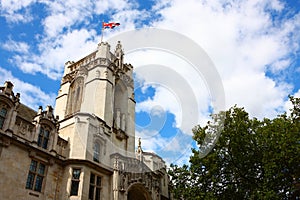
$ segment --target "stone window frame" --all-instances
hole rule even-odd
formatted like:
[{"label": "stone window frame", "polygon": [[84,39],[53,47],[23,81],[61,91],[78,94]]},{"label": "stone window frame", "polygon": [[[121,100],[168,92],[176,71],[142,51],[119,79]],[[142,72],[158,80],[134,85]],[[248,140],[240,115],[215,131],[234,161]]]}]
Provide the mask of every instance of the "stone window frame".
[{"label": "stone window frame", "polygon": [[9,110],[8,109],[6,105],[5,104],[1,104],[0,107],[0,128],[1,130],[4,126],[8,113]]},{"label": "stone window frame", "polygon": [[47,166],[44,162],[34,159],[32,159],[29,168],[29,170],[26,182],[25,188],[31,190],[38,192],[42,192],[42,191],[44,187],[44,181],[47,171]]},{"label": "stone window frame", "polygon": [[89,198],[87,199],[92,200],[100,200],[101,198],[102,181],[102,176],[96,174],[91,172],[90,174],[89,189]]},{"label": "stone window frame", "polygon": [[101,150],[101,146],[102,146],[100,142],[98,140],[94,142],[93,151],[93,161],[98,162],[100,162],[100,156],[102,151]]},{"label": "stone window frame", "polygon": [[[94,134],[93,145],[93,161],[100,163],[101,160],[101,156],[106,155],[106,139],[104,139],[102,135],[98,134]],[[99,144],[100,149],[99,147],[98,162],[96,157],[95,159],[95,154],[97,154],[96,151],[96,147],[95,149],[96,144]]]},{"label": "stone window frame", "polygon": [[[46,125],[42,125],[40,128],[37,141],[37,145],[42,148],[44,149],[48,149],[51,137],[51,131],[52,131],[50,127]],[[48,133],[48,136],[45,135],[45,133]],[[45,141],[47,142],[45,147]]]},{"label": "stone window frame", "polygon": [[[80,182],[80,178],[82,171],[82,169],[77,167],[73,167],[75,168],[72,168],[71,186],[70,187],[70,196],[78,196]],[[78,171],[79,171],[79,174],[76,174],[73,172]]]}]

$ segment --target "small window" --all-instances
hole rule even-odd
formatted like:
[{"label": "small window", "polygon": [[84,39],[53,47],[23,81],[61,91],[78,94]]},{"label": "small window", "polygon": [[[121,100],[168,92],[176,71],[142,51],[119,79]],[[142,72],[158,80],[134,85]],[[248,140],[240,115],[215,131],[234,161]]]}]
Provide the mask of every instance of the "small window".
[{"label": "small window", "polygon": [[72,179],[71,186],[70,196],[78,196],[78,192],[80,180],[80,177],[81,169],[73,169],[72,175]]},{"label": "small window", "polygon": [[100,200],[101,188],[101,177],[96,175],[92,173],[91,174],[90,179],[89,196],[89,200]]},{"label": "small window", "polygon": [[43,184],[43,180],[44,180],[46,166],[42,163],[35,160],[32,160],[30,166],[28,175],[26,185],[26,189],[35,190],[33,191],[41,192]]},{"label": "small window", "polygon": [[2,129],[4,124],[7,113],[7,109],[5,108],[1,108],[0,113],[0,129]]},{"label": "small window", "polygon": [[93,159],[94,161],[99,162],[100,154],[100,145],[97,141],[94,145],[94,152]]},{"label": "small window", "polygon": [[38,138],[38,143],[37,141],[38,146],[43,148],[46,149],[47,149],[49,138],[50,132],[49,130],[42,127],[41,126],[40,131]]}]

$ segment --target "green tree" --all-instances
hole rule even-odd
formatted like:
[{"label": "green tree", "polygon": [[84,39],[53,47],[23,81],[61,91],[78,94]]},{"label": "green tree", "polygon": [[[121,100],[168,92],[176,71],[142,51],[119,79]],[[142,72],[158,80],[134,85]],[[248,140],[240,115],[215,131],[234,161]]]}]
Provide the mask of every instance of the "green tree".
[{"label": "green tree", "polygon": [[[290,97],[293,107],[289,115],[285,114],[279,116],[273,119],[267,119],[259,120],[255,118],[250,119],[249,115],[243,108],[233,107],[227,111],[221,114],[225,116],[220,136],[214,147],[208,155],[202,158],[201,146],[206,138],[216,130],[216,126],[209,122],[205,127],[197,126],[192,130],[194,134],[193,138],[200,147],[198,150],[192,148],[192,155],[190,158],[190,166],[179,167],[175,165],[171,165],[169,172],[173,185],[173,190],[174,196],[178,199],[268,199],[300,199],[300,98]],[[214,116],[212,121],[220,116],[220,115]]]}]

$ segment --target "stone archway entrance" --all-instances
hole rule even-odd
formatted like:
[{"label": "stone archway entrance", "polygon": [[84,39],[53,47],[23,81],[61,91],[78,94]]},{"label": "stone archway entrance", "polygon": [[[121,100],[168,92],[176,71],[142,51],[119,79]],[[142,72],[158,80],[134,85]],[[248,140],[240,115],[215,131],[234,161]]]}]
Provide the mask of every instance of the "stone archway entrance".
[{"label": "stone archway entrance", "polygon": [[134,183],[136,184],[131,185],[128,190],[127,195],[127,200],[150,200],[152,199],[150,194],[147,190],[143,185],[139,183]]}]

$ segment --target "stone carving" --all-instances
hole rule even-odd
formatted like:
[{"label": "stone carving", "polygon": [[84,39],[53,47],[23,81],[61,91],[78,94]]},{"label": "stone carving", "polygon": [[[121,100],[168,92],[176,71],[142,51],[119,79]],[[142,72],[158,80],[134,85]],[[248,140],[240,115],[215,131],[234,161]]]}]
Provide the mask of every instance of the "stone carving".
[{"label": "stone carving", "polygon": [[129,87],[134,88],[134,82],[128,75],[124,74],[120,74],[120,79],[122,79],[126,86]]},{"label": "stone carving", "polygon": [[108,78],[108,73],[107,68],[104,72],[105,79],[106,78]]},{"label": "stone carving", "polygon": [[97,70],[95,76],[96,78],[100,78],[101,74],[99,70]]},{"label": "stone carving", "polygon": [[84,76],[88,75],[88,70],[85,66],[81,66],[78,71],[76,75],[77,77],[80,76]]},{"label": "stone carving", "polygon": [[106,65],[107,63],[107,59],[105,58],[100,58],[100,64],[102,65]]}]

